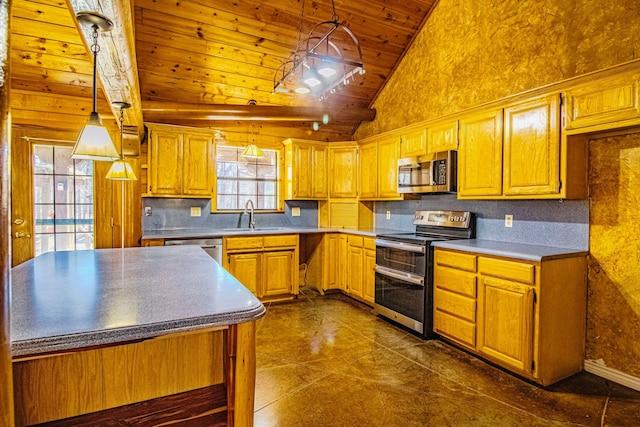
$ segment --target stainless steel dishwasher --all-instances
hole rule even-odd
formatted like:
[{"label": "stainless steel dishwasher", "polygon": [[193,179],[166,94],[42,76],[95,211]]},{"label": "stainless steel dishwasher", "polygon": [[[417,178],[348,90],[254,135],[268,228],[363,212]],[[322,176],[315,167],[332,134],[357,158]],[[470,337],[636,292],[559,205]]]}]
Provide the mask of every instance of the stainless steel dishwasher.
[{"label": "stainless steel dishwasher", "polygon": [[217,262],[222,265],[222,252],[223,244],[222,238],[204,238],[202,239],[166,239],[164,243],[165,246],[176,245],[198,245]]}]

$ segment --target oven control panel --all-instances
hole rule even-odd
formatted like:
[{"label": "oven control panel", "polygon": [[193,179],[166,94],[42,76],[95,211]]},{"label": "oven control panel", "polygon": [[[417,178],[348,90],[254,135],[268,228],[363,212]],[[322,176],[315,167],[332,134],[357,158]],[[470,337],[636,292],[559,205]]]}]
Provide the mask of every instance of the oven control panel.
[{"label": "oven control panel", "polygon": [[416,211],[414,215],[414,225],[425,225],[438,226],[462,228],[468,228],[471,216],[470,212],[464,211]]}]

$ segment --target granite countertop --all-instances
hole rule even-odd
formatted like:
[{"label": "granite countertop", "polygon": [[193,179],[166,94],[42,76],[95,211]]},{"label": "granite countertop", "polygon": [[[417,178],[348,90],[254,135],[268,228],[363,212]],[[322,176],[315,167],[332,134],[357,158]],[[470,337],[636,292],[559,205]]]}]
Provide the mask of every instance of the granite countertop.
[{"label": "granite countertop", "polygon": [[143,339],[171,333],[240,323],[260,318],[265,312],[265,308],[257,298],[198,246],[179,246],[92,250],[45,253],[12,269],[11,336],[13,357],[24,356]]},{"label": "granite countertop", "polygon": [[406,230],[376,228],[358,229],[359,230],[315,227],[259,227],[255,230],[251,230],[247,228],[195,229],[181,229],[150,231],[145,231],[142,237],[143,240],[152,239],[178,239],[201,238],[209,238],[233,236],[262,235],[287,234],[302,234],[338,232],[352,234],[357,234],[370,237],[374,237],[380,234],[391,234],[401,232],[406,232]]},{"label": "granite countertop", "polygon": [[589,251],[567,248],[533,245],[486,240],[470,239],[472,240],[458,240],[440,241],[432,243],[432,246],[451,249],[512,258],[537,262],[545,260],[587,255]]}]

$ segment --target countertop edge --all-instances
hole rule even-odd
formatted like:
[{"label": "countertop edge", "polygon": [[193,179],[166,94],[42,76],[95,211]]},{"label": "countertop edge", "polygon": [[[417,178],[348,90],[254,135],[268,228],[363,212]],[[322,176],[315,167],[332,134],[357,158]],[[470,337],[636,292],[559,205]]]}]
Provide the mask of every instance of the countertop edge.
[{"label": "countertop edge", "polygon": [[[473,240],[454,240],[433,242],[432,246],[469,252],[473,252],[485,255],[490,255],[536,262],[589,255],[587,250],[536,245],[531,245],[520,243],[506,242],[487,240],[471,239]],[[497,244],[503,248],[496,248]]]},{"label": "countertop edge", "polygon": [[250,310],[184,319],[145,325],[141,325],[98,331],[90,331],[68,335],[63,335],[20,341],[11,342],[11,351],[13,359],[23,356],[36,356],[59,352],[63,352],[99,346],[123,344],[133,341],[149,339],[175,333],[186,332],[201,329],[229,326],[235,324],[257,320],[266,314],[266,308],[261,302],[260,305]]},{"label": "countertop edge", "polygon": [[283,227],[276,229],[267,229],[251,231],[247,229],[229,230],[218,230],[214,229],[208,230],[187,229],[181,230],[171,230],[143,233],[141,240],[164,239],[184,239],[207,238],[218,238],[238,236],[244,237],[249,236],[268,235],[291,234],[337,233],[361,235],[371,237],[375,237],[380,234],[390,234],[402,232],[410,232],[414,230],[406,230],[383,228],[372,230],[363,230],[327,228],[321,227],[315,228],[297,227],[293,226],[291,227]]}]

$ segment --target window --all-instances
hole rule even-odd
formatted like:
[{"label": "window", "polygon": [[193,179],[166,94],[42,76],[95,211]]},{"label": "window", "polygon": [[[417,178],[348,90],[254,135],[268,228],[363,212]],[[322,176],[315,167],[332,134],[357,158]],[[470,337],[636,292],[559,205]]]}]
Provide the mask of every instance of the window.
[{"label": "window", "polygon": [[263,150],[264,157],[253,159],[242,158],[243,147],[223,146],[218,146],[216,153],[217,190],[216,208],[218,211],[243,209],[248,199],[252,200],[256,210],[279,210],[279,175],[278,160],[279,150]]},{"label": "window", "polygon": [[94,218],[93,213],[93,162],[88,160],[75,160],[70,158],[73,147],[43,145],[34,145],[34,175],[33,179],[34,185],[35,251],[36,256],[46,252],[68,250],[93,249]]}]

